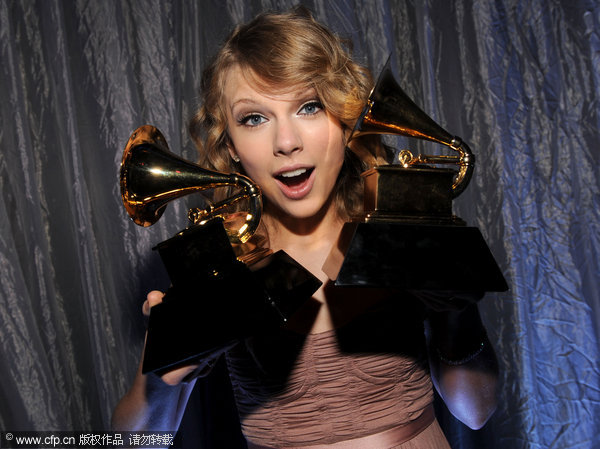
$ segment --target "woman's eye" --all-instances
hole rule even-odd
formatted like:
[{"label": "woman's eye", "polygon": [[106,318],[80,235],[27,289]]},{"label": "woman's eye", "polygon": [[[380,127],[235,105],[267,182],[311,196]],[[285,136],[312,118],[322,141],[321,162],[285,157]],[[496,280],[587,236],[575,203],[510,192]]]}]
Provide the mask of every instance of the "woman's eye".
[{"label": "woman's eye", "polygon": [[321,102],[316,100],[307,103],[303,105],[300,109],[299,113],[302,114],[309,115],[313,115],[317,113],[322,110],[323,110],[323,106]]},{"label": "woman's eye", "polygon": [[262,115],[256,114],[250,114],[243,117],[239,120],[238,120],[240,124],[251,127],[254,127],[259,125],[263,123],[263,122],[267,120]]}]

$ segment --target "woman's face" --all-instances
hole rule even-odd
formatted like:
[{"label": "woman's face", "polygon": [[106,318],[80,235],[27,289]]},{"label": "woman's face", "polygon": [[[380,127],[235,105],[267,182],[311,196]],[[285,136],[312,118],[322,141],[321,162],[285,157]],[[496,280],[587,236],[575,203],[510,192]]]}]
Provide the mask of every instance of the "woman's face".
[{"label": "woman's face", "polygon": [[272,214],[282,213],[292,218],[301,219],[314,217],[319,212],[332,205],[332,192],[344,159],[343,131],[338,120],[325,111],[313,89],[290,90],[285,92],[266,93],[257,91],[246,79],[237,67],[228,72],[225,87],[225,103],[228,125],[228,132],[233,145],[228,149],[233,157],[238,157],[247,175],[261,187],[263,194],[268,200],[267,205],[277,207],[268,211]]}]

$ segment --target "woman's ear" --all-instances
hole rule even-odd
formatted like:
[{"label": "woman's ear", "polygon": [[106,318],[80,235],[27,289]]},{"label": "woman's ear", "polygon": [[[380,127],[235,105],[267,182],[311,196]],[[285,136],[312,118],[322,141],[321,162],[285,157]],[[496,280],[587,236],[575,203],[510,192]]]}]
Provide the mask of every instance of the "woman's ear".
[{"label": "woman's ear", "polygon": [[237,163],[240,162],[240,159],[237,154],[235,150],[230,142],[227,143],[227,148],[231,157],[233,161]]}]

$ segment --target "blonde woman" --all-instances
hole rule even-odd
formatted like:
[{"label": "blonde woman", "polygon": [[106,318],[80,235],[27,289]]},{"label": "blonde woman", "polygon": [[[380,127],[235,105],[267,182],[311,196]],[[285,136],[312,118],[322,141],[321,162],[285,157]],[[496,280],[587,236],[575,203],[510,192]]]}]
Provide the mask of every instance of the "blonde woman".
[{"label": "blonde woman", "polygon": [[[283,249],[324,283],[309,302],[282,328],[269,335],[249,338],[224,351],[243,430],[249,449],[292,448],[449,448],[432,410],[434,386],[452,413],[471,428],[480,428],[495,410],[497,370],[494,356],[474,303],[456,311],[437,311],[404,292],[333,287],[321,268],[346,219],[360,208],[362,188],[359,173],[387,156],[378,138],[359,138],[346,145],[350,132],[374,84],[368,71],[352,60],[342,40],[320,24],[303,8],[283,14],[264,14],[235,29],[203,74],[201,107],[189,126],[197,143],[202,165],[219,171],[245,173],[262,188],[264,203],[262,229],[272,250]],[[214,359],[179,369],[162,376],[138,374],[131,389],[116,408],[113,418],[114,427],[125,429],[176,429],[194,382],[181,382],[192,374],[206,373]],[[163,297],[156,290],[147,296],[146,312]]]}]

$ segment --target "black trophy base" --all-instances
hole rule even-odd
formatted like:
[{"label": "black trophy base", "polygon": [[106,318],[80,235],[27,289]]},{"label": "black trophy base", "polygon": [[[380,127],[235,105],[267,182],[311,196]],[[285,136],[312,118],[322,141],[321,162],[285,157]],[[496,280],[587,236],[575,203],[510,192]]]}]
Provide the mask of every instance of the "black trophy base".
[{"label": "black trophy base", "polygon": [[396,288],[416,290],[430,290],[471,292],[506,291],[508,286],[479,230],[473,227],[459,226],[421,225],[423,224],[370,222],[371,223],[347,223],[342,232],[338,244],[332,251],[324,267],[324,271],[339,286],[358,286]]},{"label": "black trophy base", "polygon": [[142,371],[162,374],[179,366],[186,365],[217,352],[241,339],[281,325],[319,288],[321,282],[282,251],[271,254],[250,268],[236,258],[220,220],[213,220],[206,225],[193,227],[156,246],[172,282],[162,302],[151,309]]}]

